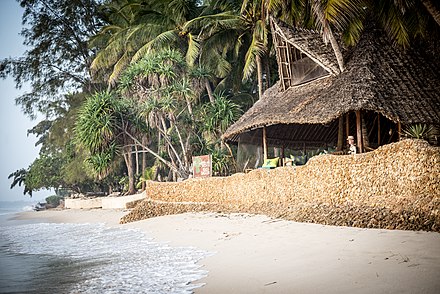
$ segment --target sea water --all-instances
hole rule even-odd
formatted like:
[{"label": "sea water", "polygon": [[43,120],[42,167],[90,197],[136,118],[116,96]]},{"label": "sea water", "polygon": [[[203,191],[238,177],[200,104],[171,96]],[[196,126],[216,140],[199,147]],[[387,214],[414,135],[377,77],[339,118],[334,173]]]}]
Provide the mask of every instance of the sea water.
[{"label": "sea water", "polygon": [[153,241],[141,231],[134,229],[107,227],[103,224],[74,224],[32,223],[21,221],[6,221],[6,217],[2,214],[0,229],[0,293],[192,293],[194,289],[201,286],[195,282],[208,274],[196,264],[199,260],[209,255],[208,252],[191,248],[177,248]]}]

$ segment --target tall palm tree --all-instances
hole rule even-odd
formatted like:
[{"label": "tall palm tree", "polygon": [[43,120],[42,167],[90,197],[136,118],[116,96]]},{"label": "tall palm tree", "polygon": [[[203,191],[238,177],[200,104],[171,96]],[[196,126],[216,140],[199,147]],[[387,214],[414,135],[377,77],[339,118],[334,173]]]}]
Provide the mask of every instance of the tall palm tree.
[{"label": "tall palm tree", "polygon": [[282,0],[269,0],[268,8],[269,12],[294,25],[305,27],[317,27],[322,33],[325,40],[329,40],[337,58],[340,68],[343,68],[343,61],[340,54],[339,45],[334,38],[335,32],[342,34],[345,43],[349,45],[354,45],[358,41],[363,30],[365,21],[375,20],[380,25],[395,44],[401,47],[406,48],[410,46],[411,39],[426,34],[429,19],[437,21],[440,14],[438,5],[429,0],[423,0],[419,1],[413,0],[391,1],[361,0],[342,0],[328,1],[310,0],[304,1]]},{"label": "tall palm tree", "polygon": [[266,1],[256,0],[251,1],[249,0],[244,0],[241,9],[241,15],[246,27],[252,36],[252,41],[246,54],[245,61],[244,71],[243,75],[245,80],[249,78],[256,68],[257,72],[258,89],[259,97],[260,99],[263,94],[263,82],[262,57],[267,56],[269,49],[269,28],[266,5]]},{"label": "tall palm tree", "polygon": [[192,54],[197,60],[201,66],[208,69],[218,77],[222,78],[235,71],[231,63],[240,64],[239,58],[243,58],[242,71],[240,80],[247,81],[255,71],[257,71],[258,91],[260,98],[263,92],[263,62],[266,62],[270,45],[268,20],[264,12],[263,5],[261,0],[255,1],[217,1],[200,16],[189,21],[183,26],[184,31],[190,31],[196,36],[200,45]]},{"label": "tall palm tree", "polygon": [[146,2],[142,0],[114,0],[105,5],[107,13],[107,19],[108,25],[103,27],[99,33],[91,40],[91,46],[97,48],[99,52],[92,64],[92,69],[96,71],[111,68],[111,72],[108,82],[114,87],[121,72],[131,63],[141,59],[148,51],[161,49],[169,47],[180,48],[184,51],[189,48],[197,46],[191,34],[183,34],[181,29],[186,21],[196,16],[200,12],[202,8],[197,0],[154,0]]}]

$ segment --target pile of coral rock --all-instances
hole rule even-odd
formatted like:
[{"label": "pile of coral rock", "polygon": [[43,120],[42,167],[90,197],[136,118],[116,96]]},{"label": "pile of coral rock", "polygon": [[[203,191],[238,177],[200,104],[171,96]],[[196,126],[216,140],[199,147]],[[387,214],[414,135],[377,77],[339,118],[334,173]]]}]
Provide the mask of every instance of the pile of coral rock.
[{"label": "pile of coral rock", "polygon": [[271,170],[257,169],[246,174],[240,173],[227,177],[215,177],[204,179],[191,179],[177,183],[148,182],[147,188],[148,199],[138,204],[121,222],[130,222],[156,216],[186,212],[203,211],[241,212],[263,214],[273,217],[303,222],[371,228],[379,228],[411,230],[440,231],[440,148],[431,146],[427,142],[420,140],[405,140],[400,142],[383,146],[372,152],[354,155],[323,155],[312,158],[305,166],[291,167],[282,167]]}]

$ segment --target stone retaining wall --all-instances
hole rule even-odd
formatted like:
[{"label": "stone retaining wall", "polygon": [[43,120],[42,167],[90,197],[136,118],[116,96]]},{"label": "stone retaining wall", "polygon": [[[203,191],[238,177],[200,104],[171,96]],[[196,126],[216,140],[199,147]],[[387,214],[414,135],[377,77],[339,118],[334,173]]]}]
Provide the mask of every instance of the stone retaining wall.
[{"label": "stone retaining wall", "polygon": [[425,230],[440,231],[440,148],[430,146],[427,142],[419,140],[405,140],[400,142],[383,146],[372,152],[355,155],[324,155],[313,157],[305,166],[291,167],[282,167],[271,170],[261,169],[254,170],[246,174],[240,173],[227,177],[216,177],[205,179],[190,179],[180,183],[147,182],[148,202],[139,204],[122,222],[146,218],[140,211],[142,205],[152,208],[152,201],[157,201],[154,205],[163,207],[172,202],[188,202],[216,204],[212,210],[258,213],[298,221],[337,225],[398,229]]}]

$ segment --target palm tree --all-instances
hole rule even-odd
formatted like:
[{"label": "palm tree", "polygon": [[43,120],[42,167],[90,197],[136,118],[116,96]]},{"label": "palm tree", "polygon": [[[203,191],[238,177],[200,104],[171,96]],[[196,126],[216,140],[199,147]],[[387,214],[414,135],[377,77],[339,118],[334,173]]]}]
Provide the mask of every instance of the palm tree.
[{"label": "palm tree", "polygon": [[214,99],[213,91],[211,87],[210,81],[213,77],[212,73],[208,70],[199,64],[197,67],[195,67],[191,68],[190,73],[190,77],[202,83],[202,87],[198,86],[194,86],[194,84],[193,83],[193,88],[205,88],[209,98],[210,103],[214,103]]},{"label": "palm tree", "polygon": [[108,75],[106,79],[110,86],[115,84],[117,78],[122,70],[129,64],[133,53],[130,44],[136,34],[134,33],[140,31],[143,27],[135,27],[136,15],[132,10],[128,0],[119,0],[109,2],[104,8],[104,19],[108,24],[101,29],[97,34],[90,39],[89,46],[98,51],[94,59],[91,64],[91,70],[94,75],[96,80],[98,73],[103,76]]},{"label": "palm tree", "polygon": [[244,80],[247,80],[256,68],[257,70],[258,91],[260,100],[263,94],[263,81],[262,58],[263,57],[267,56],[270,47],[269,40],[269,26],[266,6],[266,1],[252,0],[254,1],[244,0],[241,9],[241,17],[243,20],[247,29],[252,36],[252,40],[246,54],[243,76]]},{"label": "palm tree", "polygon": [[108,25],[103,27],[99,33],[91,40],[91,46],[97,48],[99,52],[92,64],[92,68],[95,72],[101,70],[111,68],[111,74],[108,80],[109,84],[114,86],[121,72],[131,63],[140,60],[149,51],[172,47],[177,48],[182,48],[183,51],[194,46],[197,46],[191,34],[183,34],[181,29],[186,21],[196,16],[200,12],[202,8],[197,0],[172,0],[150,1],[146,2],[142,0],[114,0],[105,6],[107,9],[107,19]]},{"label": "palm tree", "polygon": [[196,35],[200,45],[192,55],[204,69],[206,68],[220,78],[223,78],[230,74],[233,69],[232,63],[239,64],[238,58],[244,57],[244,62],[242,66],[242,77],[240,80],[247,81],[256,70],[257,72],[258,89],[259,97],[261,97],[263,92],[263,62],[267,62],[268,55],[270,44],[268,20],[265,13],[264,2],[260,1],[217,1],[209,10],[205,10],[204,14],[187,22],[183,28],[185,31],[189,31]]},{"label": "palm tree", "polygon": [[135,177],[132,151],[135,135],[141,132],[145,129],[142,122],[134,111],[133,105],[129,105],[126,101],[120,99],[114,93],[108,92],[100,92],[88,98],[79,112],[77,121],[75,127],[75,135],[78,145],[88,150],[89,154],[87,161],[92,168],[99,179],[103,179],[115,168],[116,158],[122,153],[127,168],[129,183],[128,194],[135,194]]},{"label": "palm tree", "polygon": [[406,48],[410,46],[411,39],[426,34],[429,19],[437,21],[440,14],[438,6],[429,0],[413,1],[414,0],[392,1],[358,0],[343,0],[329,1],[309,0],[305,1],[279,0],[269,0],[268,9],[270,13],[281,18],[288,23],[309,28],[312,26],[317,28],[322,32],[324,40],[329,40],[335,53],[340,69],[344,67],[340,52],[339,45],[334,37],[334,32],[342,34],[344,40],[347,45],[354,45],[358,41],[363,30],[365,21],[373,19],[381,26],[390,38],[396,45]]}]

